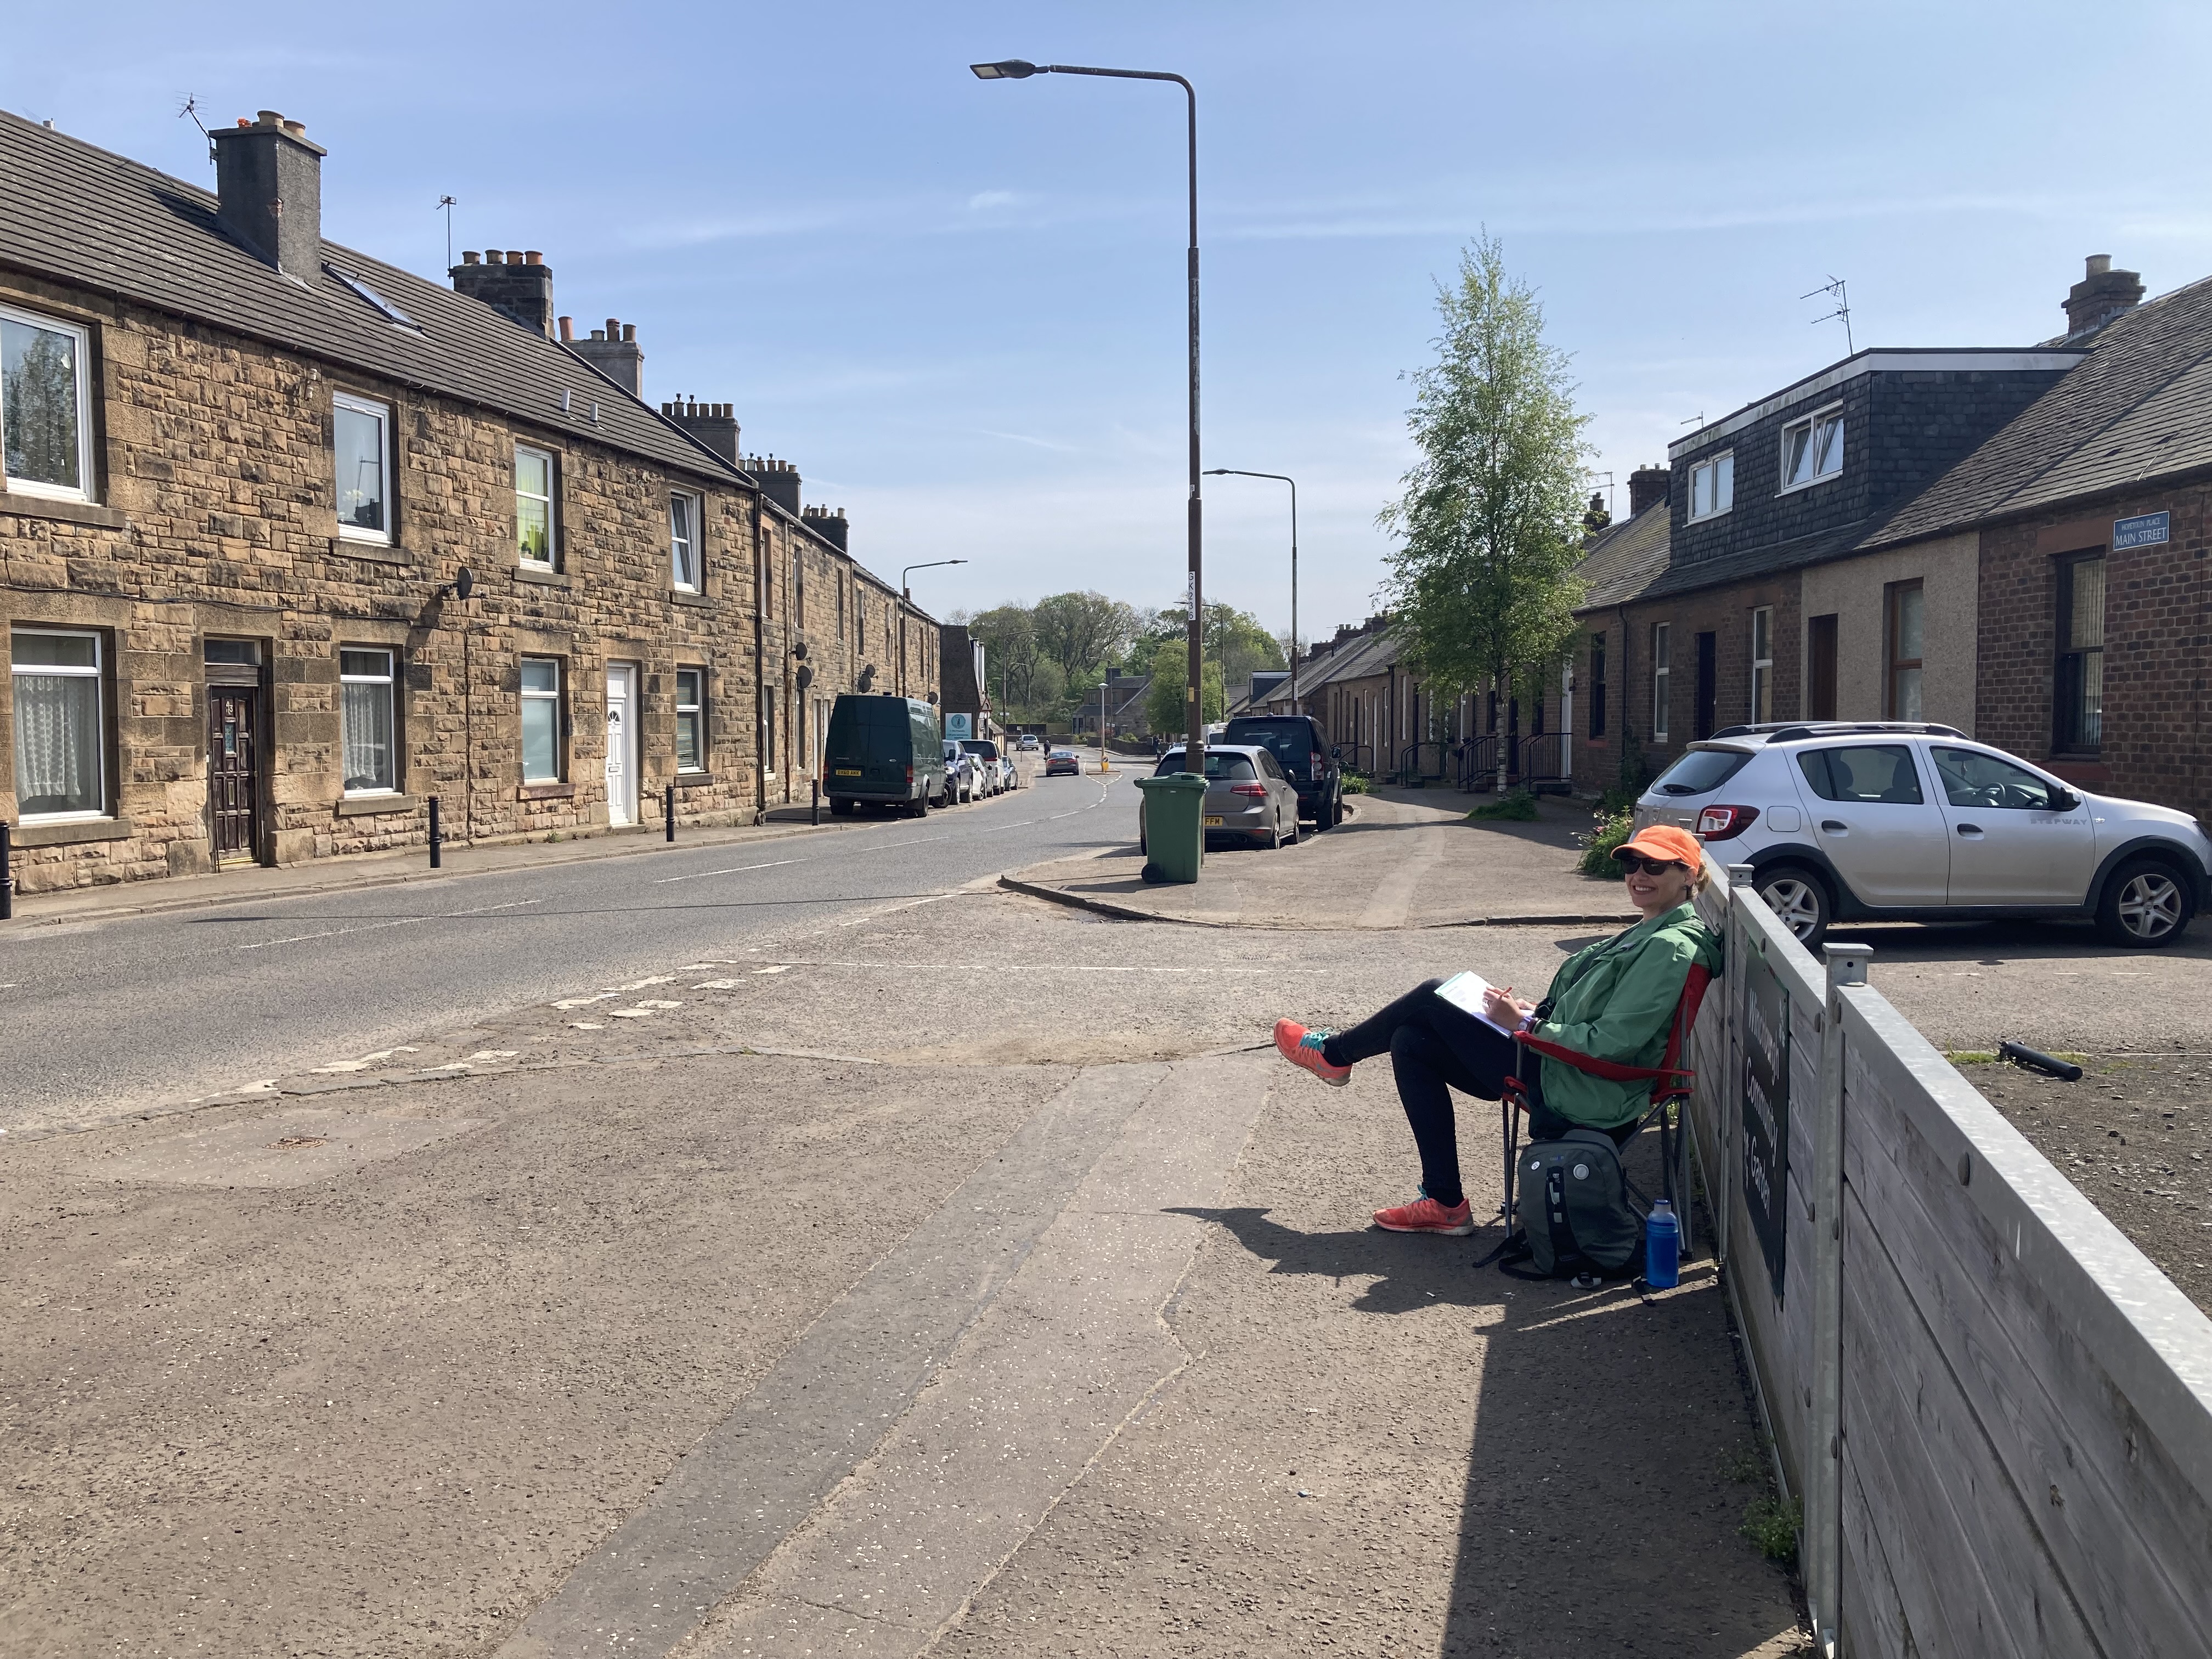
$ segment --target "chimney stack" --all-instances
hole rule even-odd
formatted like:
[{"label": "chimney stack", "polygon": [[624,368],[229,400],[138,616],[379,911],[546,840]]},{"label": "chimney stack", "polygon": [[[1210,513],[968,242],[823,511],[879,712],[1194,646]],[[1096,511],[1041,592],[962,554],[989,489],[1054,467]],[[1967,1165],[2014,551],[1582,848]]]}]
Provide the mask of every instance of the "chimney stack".
[{"label": "chimney stack", "polygon": [[225,230],[280,272],[307,282],[317,273],[320,264],[319,167],[325,150],[306,139],[303,125],[264,109],[252,123],[241,118],[234,128],[216,130],[211,136],[216,151],[219,220]]},{"label": "chimney stack", "polygon": [[835,545],[842,552],[848,551],[848,527],[844,509],[816,506],[805,507],[801,516],[805,526]]},{"label": "chimney stack", "polygon": [[800,516],[800,477],[793,464],[771,458],[753,457],[744,460],[741,467],[758,480],[764,495],[793,517]]},{"label": "chimney stack", "polygon": [[661,413],[734,467],[739,465],[739,427],[733,415],[733,404],[724,403],[701,404],[687,398],[662,404]]},{"label": "chimney stack", "polygon": [[464,252],[463,263],[448,272],[456,292],[481,301],[526,329],[550,339],[555,337],[552,274],[538,251],[494,250],[483,251],[481,264],[477,252]]},{"label": "chimney stack", "polygon": [[2072,286],[2063,307],[2069,319],[2065,343],[2083,340],[2141,301],[2146,290],[2137,272],[2113,270],[2110,254],[2087,255],[2084,280]]},{"label": "chimney stack", "polygon": [[635,342],[635,327],[609,318],[605,330],[592,329],[589,340],[568,342],[570,349],[634,396],[642,398],[642,352]]},{"label": "chimney stack", "polygon": [[1648,464],[1631,473],[1629,479],[1631,518],[1639,515],[1652,505],[1667,502],[1670,495],[1671,471],[1667,468]]}]

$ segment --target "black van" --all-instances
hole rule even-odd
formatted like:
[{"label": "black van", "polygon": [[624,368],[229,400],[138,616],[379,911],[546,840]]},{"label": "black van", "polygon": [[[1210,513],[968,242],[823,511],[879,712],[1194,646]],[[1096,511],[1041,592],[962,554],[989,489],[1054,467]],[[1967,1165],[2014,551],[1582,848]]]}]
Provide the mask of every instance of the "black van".
[{"label": "black van", "polygon": [[823,787],[834,815],[850,815],[860,804],[886,805],[921,817],[945,794],[946,779],[937,712],[930,703],[888,694],[848,694],[837,696],[830,715],[824,749]]},{"label": "black van", "polygon": [[1328,744],[1317,720],[1304,714],[1235,717],[1228,721],[1220,741],[1226,745],[1256,745],[1269,749],[1297,790],[1300,816],[1326,830],[1342,821],[1341,775],[1334,747]]}]

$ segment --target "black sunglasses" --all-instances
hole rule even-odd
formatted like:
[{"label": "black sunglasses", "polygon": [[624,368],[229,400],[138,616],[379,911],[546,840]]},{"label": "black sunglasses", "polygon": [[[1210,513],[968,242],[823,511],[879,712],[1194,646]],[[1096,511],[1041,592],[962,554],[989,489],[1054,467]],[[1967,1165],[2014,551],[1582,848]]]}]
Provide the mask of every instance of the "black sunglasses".
[{"label": "black sunglasses", "polygon": [[1686,866],[1677,860],[1660,860],[1632,856],[1626,858],[1617,858],[1617,861],[1622,865],[1624,876],[1632,872],[1639,870],[1647,875],[1656,876],[1669,871],[1686,870]]}]

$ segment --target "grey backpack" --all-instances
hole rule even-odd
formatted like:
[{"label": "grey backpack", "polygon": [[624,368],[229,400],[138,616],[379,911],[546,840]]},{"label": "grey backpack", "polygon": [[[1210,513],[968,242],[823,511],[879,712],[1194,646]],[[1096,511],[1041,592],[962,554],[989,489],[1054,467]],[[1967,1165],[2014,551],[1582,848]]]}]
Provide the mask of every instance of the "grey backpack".
[{"label": "grey backpack", "polygon": [[1618,1150],[1609,1134],[1577,1127],[1555,1140],[1532,1141],[1518,1152],[1516,1173],[1518,1238],[1504,1253],[1505,1261],[1527,1261],[1534,1276],[1620,1277],[1632,1270],[1642,1237],[1642,1222],[1631,1204]]}]

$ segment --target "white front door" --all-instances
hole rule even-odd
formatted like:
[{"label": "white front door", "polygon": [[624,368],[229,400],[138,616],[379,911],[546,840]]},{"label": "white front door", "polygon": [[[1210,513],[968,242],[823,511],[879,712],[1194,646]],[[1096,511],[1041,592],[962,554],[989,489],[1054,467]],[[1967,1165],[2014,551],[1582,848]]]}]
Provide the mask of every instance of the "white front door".
[{"label": "white front door", "polygon": [[635,698],[635,668],[631,664],[610,665],[607,674],[605,778],[610,824],[618,826],[636,823],[637,755]]}]

